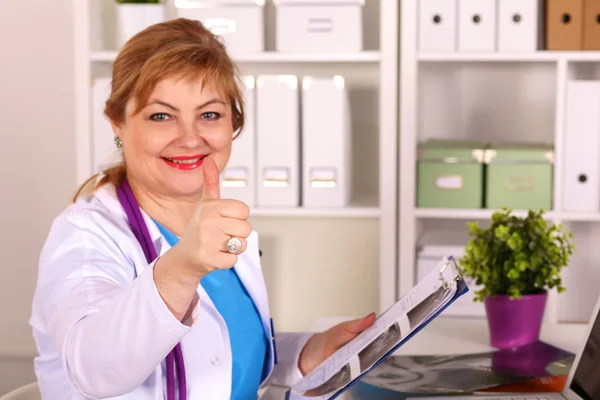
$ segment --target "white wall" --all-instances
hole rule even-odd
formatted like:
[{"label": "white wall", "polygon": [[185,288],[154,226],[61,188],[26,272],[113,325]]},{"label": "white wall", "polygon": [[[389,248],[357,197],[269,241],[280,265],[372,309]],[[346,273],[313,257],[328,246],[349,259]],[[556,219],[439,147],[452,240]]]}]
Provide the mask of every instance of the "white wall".
[{"label": "white wall", "polygon": [[[36,279],[37,257],[52,218],[67,203],[72,190],[75,177],[73,167],[73,75],[72,20],[70,0],[31,0],[26,2],[12,2],[1,9],[0,37],[4,37],[0,66],[0,85],[3,94],[0,100],[0,128],[2,155],[0,159],[0,185],[2,192],[0,199],[0,251],[2,255],[0,289],[2,300],[0,304],[0,317],[2,324],[0,331],[0,350],[6,350],[0,353],[0,393],[4,393],[13,387],[32,379],[31,356],[26,356],[32,342],[27,320],[30,313],[31,298]],[[15,354],[8,357],[7,351]]]},{"label": "white wall", "polygon": [[[68,202],[74,188],[75,176],[74,166],[73,73],[73,50],[72,9],[70,0],[29,0],[8,2],[3,1],[0,17],[0,37],[4,38],[0,58],[0,130],[2,154],[0,158],[0,185],[2,192],[0,199],[0,252],[2,259],[0,266],[0,291],[2,300],[0,304],[0,349],[21,353],[20,348],[32,343],[28,321],[33,290],[35,285],[38,254],[52,219]],[[30,359],[11,358],[0,352],[0,393],[33,378]]]},{"label": "white wall", "polygon": [[290,331],[306,330],[316,318],[330,316],[359,316],[378,311],[379,258],[378,253],[378,221],[374,219],[298,218],[252,218],[251,222],[259,234],[260,247],[263,253],[261,262],[268,290],[272,315],[277,330]]},{"label": "white wall", "polygon": [[[71,0],[28,0],[5,3],[0,16],[0,37],[4,37],[0,61],[0,129],[2,154],[0,158],[0,227],[0,272],[2,276],[0,280],[0,395],[34,378],[31,362],[33,355],[31,332],[28,324],[32,295],[35,284],[38,255],[52,220],[68,203],[75,189],[73,47],[73,20]],[[270,293],[270,302],[278,329],[306,329],[316,317],[330,315],[357,315],[376,310],[378,295],[378,228],[376,219],[353,220],[292,218],[286,219],[261,218],[252,221],[261,235],[261,247],[265,253],[263,264]]]}]

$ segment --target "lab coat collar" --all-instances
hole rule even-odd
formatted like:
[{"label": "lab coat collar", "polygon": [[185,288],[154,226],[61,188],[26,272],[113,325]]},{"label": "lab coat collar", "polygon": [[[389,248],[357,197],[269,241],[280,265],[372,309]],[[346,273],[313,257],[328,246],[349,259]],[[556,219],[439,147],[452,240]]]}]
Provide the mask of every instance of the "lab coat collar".
[{"label": "lab coat collar", "polygon": [[[110,184],[106,184],[95,191],[95,196],[106,208],[112,214],[120,218],[127,220],[127,216],[123,208],[120,203],[116,193],[116,188]],[[157,251],[157,254],[161,255],[170,248],[164,239],[159,229],[150,216],[140,207],[140,210],[150,235],[150,237]]]},{"label": "lab coat collar", "polygon": [[265,326],[265,331],[270,331],[270,320],[266,317],[269,315],[268,308],[269,308],[268,301],[267,292],[262,275],[259,252],[258,235],[254,230],[247,239],[247,250],[238,257],[238,261],[234,267],[234,269],[253,300],[261,315]]}]

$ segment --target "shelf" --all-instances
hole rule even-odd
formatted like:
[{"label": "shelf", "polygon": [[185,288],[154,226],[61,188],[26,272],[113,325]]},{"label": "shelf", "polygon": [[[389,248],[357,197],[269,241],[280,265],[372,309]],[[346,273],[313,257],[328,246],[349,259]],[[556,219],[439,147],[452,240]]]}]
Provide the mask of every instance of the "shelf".
[{"label": "shelf", "polygon": [[[427,208],[415,208],[415,216],[420,219],[471,219],[476,220],[489,219],[496,210],[482,209]],[[568,222],[600,222],[600,212],[553,212],[549,211],[544,214],[549,219],[555,219]],[[522,216],[526,215],[527,210],[514,210],[512,215]]]},{"label": "shelf", "polygon": [[560,214],[560,219],[564,221],[581,222],[600,222],[600,212],[564,212]]},{"label": "shelf", "polygon": [[600,52],[596,51],[539,51],[535,52],[458,52],[436,53],[423,53],[417,55],[417,60],[423,62],[556,62],[560,60],[576,62],[581,61],[600,62]]},{"label": "shelf", "polygon": [[95,52],[91,52],[90,55],[90,61],[95,62],[113,62],[117,56],[117,52],[115,51],[97,51]]},{"label": "shelf", "polygon": [[[422,219],[468,219],[479,220],[491,218],[492,214],[499,210],[491,209],[471,209],[437,208],[416,208],[415,213],[416,217]],[[512,214],[518,216],[522,216],[526,215],[527,211],[523,210],[514,210]],[[552,212],[546,212],[545,215],[548,218],[553,218],[556,214]]]},{"label": "shelf", "polygon": [[[380,53],[377,51],[363,51],[365,52],[351,53],[291,53],[267,52],[260,54],[251,54],[242,56],[234,57],[234,60],[239,63],[341,63],[376,63],[380,61]],[[108,63],[113,62],[117,55],[117,51],[99,51],[90,53],[90,62],[104,62]]]},{"label": "shelf", "polygon": [[252,208],[250,212],[250,218],[255,217],[309,217],[332,218],[378,218],[380,214],[379,208],[375,207],[357,207],[335,208],[314,208],[292,207],[288,208],[282,207],[274,207],[272,208]]},{"label": "shelf", "polygon": [[600,62],[600,51],[574,51],[572,52],[562,52],[560,58],[568,60],[566,61],[576,62],[580,61],[581,62],[589,61],[590,62]]},{"label": "shelf", "polygon": [[[594,267],[600,258],[593,239],[600,234],[600,209],[587,212],[566,211],[563,197],[569,187],[564,171],[574,161],[565,151],[565,139],[569,134],[568,129],[570,96],[566,89],[567,82],[574,80],[600,80],[600,51],[533,49],[529,51],[467,51],[461,50],[449,51],[421,48],[418,41],[402,41],[400,49],[398,131],[401,154],[398,160],[399,180],[398,199],[410,199],[406,202],[399,201],[398,209],[397,294],[408,293],[414,284],[417,273],[414,266],[419,260],[419,245],[463,246],[470,238],[466,224],[473,221],[487,227],[496,209],[482,209],[476,204],[457,209],[448,207],[420,208],[415,200],[419,194],[419,143],[426,139],[461,139],[490,142],[529,143],[552,143],[556,151],[551,181],[553,206],[543,216],[549,224],[563,223],[567,232],[573,233],[577,247],[567,270],[562,276],[567,292],[560,295],[552,290],[544,321],[550,329],[541,337],[556,341],[572,334],[583,337],[598,291],[593,283],[600,274]],[[420,31],[418,1],[401,0],[400,37],[417,37]],[[526,207],[520,207],[512,215],[527,216]],[[459,334],[466,335],[466,324],[455,323],[461,327]]]}]

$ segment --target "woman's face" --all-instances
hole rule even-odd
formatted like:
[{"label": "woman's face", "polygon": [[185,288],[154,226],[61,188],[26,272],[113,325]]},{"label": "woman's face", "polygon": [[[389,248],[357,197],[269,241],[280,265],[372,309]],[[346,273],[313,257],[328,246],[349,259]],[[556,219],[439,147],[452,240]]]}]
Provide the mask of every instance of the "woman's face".
[{"label": "woman's face", "polygon": [[113,124],[116,133],[123,143],[123,150],[128,170],[128,177],[145,190],[155,195],[173,197],[188,197],[193,200],[199,200],[202,192],[203,177],[201,165],[204,157],[212,157],[220,171],[225,167],[230,157],[233,134],[232,111],[227,99],[212,85],[190,80],[165,79],[157,84],[147,104],[140,113],[132,116],[135,105],[132,100],[128,103],[126,122],[120,126]]}]

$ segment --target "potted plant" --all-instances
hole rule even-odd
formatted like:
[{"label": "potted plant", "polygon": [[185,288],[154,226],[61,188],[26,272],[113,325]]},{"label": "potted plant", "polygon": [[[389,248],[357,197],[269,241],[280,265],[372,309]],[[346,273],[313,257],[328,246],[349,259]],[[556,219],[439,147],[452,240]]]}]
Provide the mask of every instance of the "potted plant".
[{"label": "potted plant", "polygon": [[464,257],[458,261],[465,275],[471,277],[480,288],[474,292],[474,301],[483,301],[485,305],[491,344],[498,348],[508,348],[521,346],[538,340],[547,300],[548,290],[555,288],[560,293],[564,291],[560,274],[561,269],[568,265],[575,246],[571,241],[572,233],[566,232],[561,224],[549,224],[544,217],[544,211],[529,210],[525,217],[514,216],[511,209],[504,209],[492,215],[491,224],[485,229],[475,222],[468,223],[470,240],[465,249]]},{"label": "potted plant", "polygon": [[116,0],[117,4],[117,25],[118,29],[117,38],[117,44],[118,48],[122,47],[130,38],[147,27],[165,21],[166,17],[165,7],[161,0]]}]

